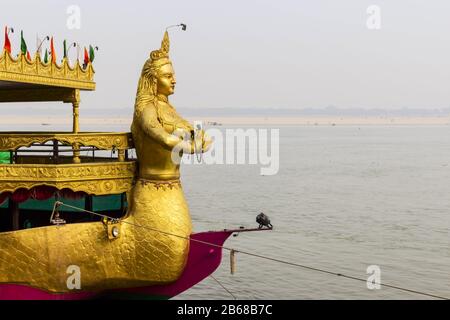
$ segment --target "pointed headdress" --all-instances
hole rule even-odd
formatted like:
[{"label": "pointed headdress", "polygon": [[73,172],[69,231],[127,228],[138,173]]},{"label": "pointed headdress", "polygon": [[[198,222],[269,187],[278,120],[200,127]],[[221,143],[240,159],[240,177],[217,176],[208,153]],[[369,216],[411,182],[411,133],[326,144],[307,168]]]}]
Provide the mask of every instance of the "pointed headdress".
[{"label": "pointed headdress", "polygon": [[170,42],[168,32],[166,31],[163,38],[161,46],[162,47],[158,50],[152,51],[150,55],[152,65],[154,68],[158,68],[166,64],[171,63],[170,58],[169,60]]}]

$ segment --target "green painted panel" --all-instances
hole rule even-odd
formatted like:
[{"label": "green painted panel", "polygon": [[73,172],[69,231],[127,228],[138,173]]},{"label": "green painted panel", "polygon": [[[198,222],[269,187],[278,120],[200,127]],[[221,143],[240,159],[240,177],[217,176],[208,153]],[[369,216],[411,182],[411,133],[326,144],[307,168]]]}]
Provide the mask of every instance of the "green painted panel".
[{"label": "green painted panel", "polygon": [[119,194],[120,195],[115,195],[101,196],[93,197],[93,211],[96,212],[106,211],[113,210],[120,210],[121,208],[121,195]]},{"label": "green painted panel", "polygon": [[[52,211],[56,200],[52,198],[48,200],[41,201],[30,199],[23,203],[19,204],[20,209],[28,210],[45,211]],[[64,203],[75,207],[85,209],[85,199],[78,200],[60,199],[60,201]],[[62,207],[59,211],[68,212],[78,212],[78,210],[66,207]]]},{"label": "green painted panel", "polygon": [[10,164],[11,162],[11,156],[10,152],[1,152],[0,150],[0,164]]}]

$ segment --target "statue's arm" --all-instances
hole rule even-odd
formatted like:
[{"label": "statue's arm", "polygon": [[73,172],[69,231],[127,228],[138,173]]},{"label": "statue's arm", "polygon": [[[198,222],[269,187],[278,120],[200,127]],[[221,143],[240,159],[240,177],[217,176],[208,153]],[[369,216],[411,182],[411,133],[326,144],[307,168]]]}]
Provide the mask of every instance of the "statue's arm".
[{"label": "statue's arm", "polygon": [[156,111],[153,106],[147,106],[142,112],[140,116],[139,123],[144,133],[157,142],[167,150],[172,151],[175,147],[179,147],[185,152],[190,153],[194,153],[194,146],[191,142],[185,141],[181,138],[175,135],[167,133],[158,120]]}]

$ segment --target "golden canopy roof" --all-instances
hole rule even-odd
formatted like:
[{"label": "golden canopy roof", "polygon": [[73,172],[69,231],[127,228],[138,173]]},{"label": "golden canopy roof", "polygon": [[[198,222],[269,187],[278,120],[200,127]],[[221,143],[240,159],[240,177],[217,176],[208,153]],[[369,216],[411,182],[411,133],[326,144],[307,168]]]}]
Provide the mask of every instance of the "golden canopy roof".
[{"label": "golden canopy roof", "polygon": [[3,50],[0,56],[0,102],[21,102],[44,101],[55,101],[72,102],[78,99],[73,95],[76,95],[78,90],[83,90],[90,91],[95,90],[96,84],[94,81],[95,72],[90,62],[84,69],[77,60],[74,66],[70,66],[67,59],[63,59],[61,66],[51,62],[46,63],[42,61],[38,53],[35,56],[30,62],[24,54],[20,54],[15,60],[8,51]]}]

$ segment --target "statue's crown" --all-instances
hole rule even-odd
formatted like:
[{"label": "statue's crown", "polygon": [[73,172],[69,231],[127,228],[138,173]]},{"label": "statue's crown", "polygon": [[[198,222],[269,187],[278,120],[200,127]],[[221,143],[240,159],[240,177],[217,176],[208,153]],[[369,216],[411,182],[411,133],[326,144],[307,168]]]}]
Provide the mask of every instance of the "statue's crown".
[{"label": "statue's crown", "polygon": [[150,56],[152,60],[152,62],[156,62],[158,60],[166,58],[167,59],[169,58],[170,42],[168,32],[166,31],[164,35],[160,50],[156,50],[152,52],[151,52]]}]

